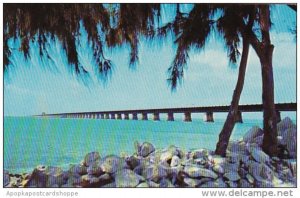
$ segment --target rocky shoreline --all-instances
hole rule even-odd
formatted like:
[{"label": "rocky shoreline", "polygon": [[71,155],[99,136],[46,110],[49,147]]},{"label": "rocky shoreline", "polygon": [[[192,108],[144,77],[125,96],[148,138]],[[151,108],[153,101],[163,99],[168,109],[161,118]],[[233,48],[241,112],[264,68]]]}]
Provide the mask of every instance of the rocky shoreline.
[{"label": "rocky shoreline", "polygon": [[252,188],[255,187],[297,187],[297,170],[296,153],[297,129],[295,124],[287,117],[277,124],[278,132],[278,141],[280,145],[280,155],[272,158],[263,152],[261,148],[263,137],[263,131],[258,127],[254,127],[246,133],[242,139],[238,141],[231,141],[228,147],[226,157],[222,157],[215,155],[213,151],[206,149],[191,150],[186,152],[175,146],[170,146],[165,149],[156,149],[151,143],[145,142],[141,144],[135,143],[136,152],[132,155],[124,156],[118,156],[112,155],[101,157],[99,152],[92,152],[87,154],[81,163],[70,166],[69,170],[64,170],[59,167],[47,166],[40,165],[35,168],[32,173],[14,174],[4,171],[4,187],[61,187],[65,188],[70,187],[108,188],[121,187],[152,187],[156,188],[181,187],[219,188],[232,187]]}]

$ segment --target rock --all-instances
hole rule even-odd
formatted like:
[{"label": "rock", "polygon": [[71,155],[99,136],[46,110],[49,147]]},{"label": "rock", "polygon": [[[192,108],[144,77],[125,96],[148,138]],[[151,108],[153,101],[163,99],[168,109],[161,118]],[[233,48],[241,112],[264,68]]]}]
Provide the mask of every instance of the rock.
[{"label": "rock", "polygon": [[106,173],[115,173],[117,171],[127,167],[127,163],[126,163],[125,159],[119,157],[114,155],[109,155],[102,159],[101,159],[99,163],[100,165],[101,170]]},{"label": "rock", "polygon": [[284,130],[281,135],[282,135],[282,141],[281,143],[286,146],[287,151],[288,150],[290,157],[295,158],[296,158],[296,152],[297,154],[296,147],[297,133],[297,129],[295,128],[289,128],[285,130]]},{"label": "rock", "polygon": [[255,126],[251,128],[243,137],[243,141],[245,142],[249,142],[253,141],[256,137],[264,135],[263,134],[263,130],[257,126]]},{"label": "rock", "polygon": [[114,182],[106,184],[102,186],[100,187],[102,188],[116,188],[116,183]]},{"label": "rock", "polygon": [[180,158],[179,157],[175,155],[174,157],[173,155],[170,166],[173,167],[178,166],[180,163]]},{"label": "rock", "polygon": [[171,181],[165,178],[163,178],[160,182],[159,187],[162,188],[173,188],[174,186],[171,182]]},{"label": "rock", "polygon": [[154,146],[150,143],[148,142],[144,142],[141,146],[140,144],[140,148],[139,146],[137,153],[139,153],[137,154],[143,157],[147,157],[150,153],[154,152],[155,150]]},{"label": "rock", "polygon": [[237,182],[233,181],[229,181],[226,183],[230,186],[229,187],[233,188],[237,188],[238,186]]},{"label": "rock", "polygon": [[97,152],[91,152],[87,154],[86,155],[84,159],[84,165],[88,167],[89,166],[94,163],[100,160],[100,154]]},{"label": "rock", "polygon": [[253,156],[254,160],[260,163],[270,163],[271,159],[268,155],[261,150],[259,149],[253,149],[250,151],[252,158]]},{"label": "rock", "polygon": [[4,178],[3,182],[5,183],[3,183],[4,187],[6,186],[10,183],[10,179],[9,172],[5,170],[4,171],[4,176],[3,180]]},{"label": "rock", "polygon": [[226,172],[230,172],[237,171],[239,168],[239,163],[232,163],[224,162],[226,163],[222,163],[221,165],[223,168],[225,173]]},{"label": "rock", "polygon": [[152,181],[147,181],[147,185],[148,184],[150,188],[159,188],[159,184],[156,183]]},{"label": "rock", "polygon": [[245,188],[251,188],[254,186],[250,184],[247,180],[243,179],[241,179],[238,183],[238,187]]},{"label": "rock", "polygon": [[142,175],[145,179],[150,180],[157,182],[158,181],[162,178],[167,176],[168,175],[166,171],[162,166],[158,165],[151,165],[144,168],[146,169],[143,169],[142,174]]},{"label": "rock", "polygon": [[264,180],[260,181],[258,181],[256,182],[256,186],[254,187],[263,188],[273,188],[274,186],[274,184],[272,182]]},{"label": "rock", "polygon": [[293,176],[296,177],[297,175],[297,163],[296,159],[288,159],[290,160],[286,160],[284,161],[288,167],[291,171]]},{"label": "rock", "polygon": [[56,184],[59,186],[63,185],[65,182],[66,178],[65,174],[61,168],[57,167],[48,166],[48,167],[42,165],[38,165],[34,170],[30,179],[26,185],[27,186],[47,187],[50,187]]},{"label": "rock", "polygon": [[117,187],[121,188],[132,187],[136,187],[139,183],[139,179],[135,173],[131,170],[127,169],[122,169],[124,170],[117,171],[115,177],[116,188]]},{"label": "rock", "polygon": [[261,147],[263,143],[263,135],[261,136],[259,136],[255,138],[251,141],[249,142],[254,143]]},{"label": "rock", "polygon": [[90,164],[88,168],[87,169],[87,173],[90,175],[100,176],[103,172],[100,166],[99,167],[99,163],[93,162],[95,163]]},{"label": "rock", "polygon": [[201,182],[201,180],[199,179],[188,178],[184,178],[184,183],[188,185],[190,187],[197,187]]},{"label": "rock", "polygon": [[112,179],[110,175],[107,173],[104,174],[99,177],[100,182],[101,181],[105,181],[110,180]]},{"label": "rock", "polygon": [[213,166],[213,171],[215,171],[215,172],[220,174],[224,174],[225,172],[224,168],[220,165],[216,164],[218,165]]},{"label": "rock", "polygon": [[[249,164],[249,173],[254,177],[256,181],[262,181],[266,179],[272,181],[274,174],[273,170],[266,165],[264,164],[260,164],[256,162],[254,162]],[[252,182],[248,180],[251,184]],[[249,179],[248,177],[247,179]]]},{"label": "rock", "polygon": [[81,180],[80,186],[83,187],[92,187],[100,183],[100,179],[92,175],[83,175],[82,177],[81,175],[81,179],[80,182]]},{"label": "rock", "polygon": [[129,158],[128,156],[125,160],[128,165],[130,168],[130,169],[134,169],[135,167],[139,166],[142,160],[140,159],[136,156],[130,156]]},{"label": "rock", "polygon": [[168,150],[166,151],[165,151],[161,154],[160,158],[160,162],[164,163],[164,162],[168,164],[170,164],[173,156],[173,153]]},{"label": "rock", "polygon": [[224,178],[228,179],[230,181],[237,181],[241,179],[238,173],[236,172],[228,172],[224,174]]},{"label": "rock", "polygon": [[202,188],[223,188],[227,187],[227,184],[222,180],[224,179],[220,178],[214,181],[209,181],[204,183],[199,186]]},{"label": "rock", "polygon": [[140,188],[148,188],[149,186],[146,182],[142,182],[144,183],[141,183],[137,186],[135,187]]},{"label": "rock", "polygon": [[194,178],[201,177],[207,177],[215,179],[218,178],[218,175],[212,171],[207,169],[195,166],[188,166],[184,168],[184,173],[185,173],[190,177]]},{"label": "rock", "polygon": [[277,124],[277,128],[278,134],[279,136],[283,136],[282,133],[287,129],[292,128],[296,129],[296,126],[289,117],[287,117],[285,118]]},{"label": "rock", "polygon": [[76,174],[83,175],[87,174],[87,167],[85,166],[83,166],[79,164],[75,165],[70,165],[69,172],[71,174]]},{"label": "rock", "polygon": [[195,159],[208,157],[208,155],[213,155],[214,153],[214,152],[207,149],[200,149],[196,150],[193,150],[190,155],[191,155],[192,158]]},{"label": "rock", "polygon": [[227,161],[230,163],[238,163],[240,161],[241,157],[242,156],[238,153],[229,153],[225,156],[227,156]]},{"label": "rock", "polygon": [[46,176],[47,180],[46,187],[50,187],[56,184],[59,186],[63,185],[64,183],[64,173],[62,169],[58,167],[56,167],[48,166],[45,171]]},{"label": "rock", "polygon": [[243,142],[237,141],[230,141],[227,147],[227,152],[231,153],[235,153],[244,154],[246,153],[245,144],[245,142],[241,141]]}]

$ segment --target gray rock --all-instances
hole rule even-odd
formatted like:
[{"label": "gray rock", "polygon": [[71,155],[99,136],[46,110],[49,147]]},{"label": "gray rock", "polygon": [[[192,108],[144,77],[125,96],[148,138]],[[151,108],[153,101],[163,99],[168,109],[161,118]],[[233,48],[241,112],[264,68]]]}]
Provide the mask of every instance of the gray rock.
[{"label": "gray rock", "polygon": [[112,179],[110,175],[107,173],[104,174],[99,177],[100,182],[101,181],[107,181]]},{"label": "gray rock", "polygon": [[245,142],[241,141],[243,142],[237,141],[230,141],[227,148],[227,152],[232,153],[246,154]]},{"label": "gray rock", "polygon": [[155,150],[154,146],[150,143],[148,142],[144,142],[140,147],[138,150],[138,155],[143,156],[141,157],[146,157],[151,153],[155,151]]},{"label": "gray rock", "polygon": [[263,134],[263,130],[258,127],[259,126],[255,126],[251,128],[243,137],[243,141],[246,142],[252,142],[256,137],[264,135]]},{"label": "gray rock", "polygon": [[214,181],[209,181],[204,183],[199,186],[202,188],[223,188],[227,187],[227,184],[222,180],[224,179],[220,178]]},{"label": "gray rock", "polygon": [[137,186],[135,187],[140,188],[148,188],[149,187],[148,183],[144,182],[141,183]]},{"label": "gray rock", "polygon": [[81,175],[80,186],[83,187],[92,187],[92,185],[99,183],[100,183],[100,179],[99,178],[92,175],[83,175],[82,177]]},{"label": "gray rock", "polygon": [[173,188],[174,186],[171,182],[171,181],[165,178],[163,178],[160,182],[159,187],[162,188]]},{"label": "gray rock", "polygon": [[[260,164],[256,162],[254,162],[249,164],[249,172],[255,179],[257,181],[270,180],[270,181],[273,180],[274,174],[273,170],[266,165],[264,164]],[[251,183],[249,180],[248,181]]]},{"label": "gray rock", "polygon": [[287,117],[285,118],[277,124],[277,128],[278,134],[279,136],[283,136],[282,132],[283,133],[286,129],[292,128],[296,128],[296,126],[289,117]]},{"label": "gray rock", "polygon": [[261,150],[259,149],[253,149],[250,151],[252,158],[253,156],[254,160],[260,163],[270,163],[271,159],[268,155]]},{"label": "gray rock", "polygon": [[171,167],[175,167],[179,165],[180,163],[180,158],[179,157],[175,155],[174,157],[173,155],[170,165]]},{"label": "gray rock", "polygon": [[74,165],[70,165],[69,172],[69,173],[73,175],[74,174],[84,175],[87,174],[87,167],[85,166],[79,165],[81,164],[78,164]]},{"label": "gray rock", "polygon": [[100,154],[97,152],[91,152],[87,154],[86,155],[84,159],[84,165],[88,167],[89,166],[94,163],[100,160]]},{"label": "gray rock", "polygon": [[264,180],[260,181],[258,181],[256,182],[256,186],[254,187],[263,188],[273,188],[274,186],[274,184],[272,182]]},{"label": "gray rock", "polygon": [[99,163],[100,165],[101,170],[106,173],[115,173],[117,171],[127,167],[128,166],[125,160],[125,159],[119,157],[114,155],[109,155],[102,159],[101,159]]},{"label": "gray rock", "polygon": [[241,178],[237,172],[228,172],[224,174],[224,178],[228,179],[230,181],[237,181],[241,179]]},{"label": "gray rock", "polygon": [[123,188],[130,187],[136,187],[139,183],[139,179],[135,173],[131,170],[127,169],[122,169],[124,170],[117,171],[115,177],[116,188],[117,187]]},{"label": "gray rock", "polygon": [[211,170],[210,170],[203,168],[195,166],[188,166],[184,168],[184,173],[185,173],[190,177],[194,178],[201,177],[206,177],[215,179],[218,178],[218,175]]},{"label": "gray rock", "polygon": [[4,171],[4,178],[3,183],[4,181],[3,185],[4,183],[4,187],[8,185],[10,183],[10,179],[9,172],[5,170]]},{"label": "gray rock", "polygon": [[186,178],[184,178],[184,183],[188,185],[190,187],[196,187],[201,183],[202,183],[200,179]]},{"label": "gray rock", "polygon": [[208,155],[213,155],[214,153],[214,152],[207,149],[196,149],[198,150],[193,150],[190,154],[190,155],[193,159],[204,158],[210,156]]},{"label": "gray rock", "polygon": [[60,186],[64,184],[65,179],[64,178],[64,173],[62,169],[58,167],[54,167],[50,166],[47,167],[42,165],[38,165],[34,170],[31,177],[26,186],[48,187],[50,187],[56,184]]},{"label": "gray rock", "polygon": [[162,166],[158,165],[156,165],[152,164],[152,165],[145,167],[145,169],[143,169],[142,174],[142,175],[145,179],[150,180],[157,182],[162,178],[167,177],[167,175],[168,175],[166,171]]},{"label": "gray rock", "polygon": [[229,181],[226,183],[230,186],[229,187],[233,188],[237,188],[238,187],[238,183],[234,181]]},{"label": "gray rock", "polygon": [[284,161],[287,165],[291,171],[293,176],[296,177],[297,175],[297,163],[296,159],[289,159]]},{"label": "gray rock", "polygon": [[100,187],[102,188],[116,188],[116,183],[114,182],[106,184],[102,186]]},{"label": "gray rock", "polygon": [[159,188],[159,184],[156,183],[152,181],[147,181],[147,185],[148,184],[150,188]]},{"label": "gray rock", "polygon": [[245,188],[251,188],[254,186],[250,184],[247,180],[243,179],[241,179],[238,183],[238,187]]},{"label": "gray rock", "polygon": [[296,158],[296,155],[297,151],[296,151],[297,129],[295,128],[288,128],[282,132],[282,144],[286,146],[287,150],[288,150],[290,155],[292,158]]},{"label": "gray rock", "polygon": [[224,168],[220,165],[216,164],[218,165],[213,166],[213,171],[215,171],[215,172],[220,174],[224,174],[225,172]]},{"label": "gray rock", "polygon": [[103,172],[99,164],[100,163],[93,162],[95,163],[90,164],[88,168],[87,169],[87,173],[90,175],[100,176]]}]

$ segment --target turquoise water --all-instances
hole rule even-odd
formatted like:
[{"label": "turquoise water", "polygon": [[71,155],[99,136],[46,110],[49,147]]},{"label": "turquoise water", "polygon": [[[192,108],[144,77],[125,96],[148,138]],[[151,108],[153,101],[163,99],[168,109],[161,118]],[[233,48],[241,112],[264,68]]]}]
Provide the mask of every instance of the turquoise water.
[{"label": "turquoise water", "polygon": [[[125,153],[132,154],[134,151],[134,141],[142,142],[147,141],[153,143],[156,148],[164,148],[170,145],[175,145],[186,150],[197,148],[205,148],[214,149],[218,139],[218,135],[223,125],[224,120],[217,120],[213,123],[209,123],[201,121],[186,122],[178,121],[171,122],[163,121],[155,121],[111,120],[89,119],[64,119],[44,118],[22,117],[5,117],[4,124],[4,168],[12,172],[19,172],[17,173],[32,171],[34,167],[40,164],[60,166],[67,170],[70,163],[78,163],[83,159],[85,154],[92,151],[97,151],[103,156],[109,154],[118,154]],[[262,125],[261,121],[257,120],[244,120],[244,124],[236,124],[235,128],[233,132],[232,139],[238,139],[254,125]]]}]

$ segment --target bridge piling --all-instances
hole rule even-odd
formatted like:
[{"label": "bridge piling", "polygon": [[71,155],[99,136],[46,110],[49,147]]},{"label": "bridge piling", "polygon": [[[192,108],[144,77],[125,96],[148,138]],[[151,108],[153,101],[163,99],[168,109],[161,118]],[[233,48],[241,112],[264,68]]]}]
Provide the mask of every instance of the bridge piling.
[{"label": "bridge piling", "polygon": [[184,115],[184,121],[187,122],[191,122],[192,120],[191,116],[191,112],[185,112]]},{"label": "bridge piling", "polygon": [[132,120],[138,120],[137,113],[133,113],[132,116]]},{"label": "bridge piling", "polygon": [[115,114],[113,113],[111,113],[111,118],[109,119],[115,119]]},{"label": "bridge piling", "polygon": [[120,113],[117,114],[117,119],[120,120],[122,120],[122,114]]},{"label": "bridge piling", "polygon": [[154,114],[153,112],[153,120],[155,121],[159,121],[160,120],[159,113],[155,112]]},{"label": "bridge piling", "polygon": [[206,112],[206,116],[205,121],[208,122],[214,122],[213,113],[214,112]]},{"label": "bridge piling", "polygon": [[105,119],[110,119],[110,117],[108,113],[105,114]]},{"label": "bridge piling", "polygon": [[130,114],[126,113],[124,115],[124,120],[129,120],[129,115]]},{"label": "bridge piling", "polygon": [[174,121],[174,116],[173,112],[169,112],[168,114],[167,121]]},{"label": "bridge piling", "polygon": [[148,120],[148,116],[147,113],[142,113],[142,120]]}]

